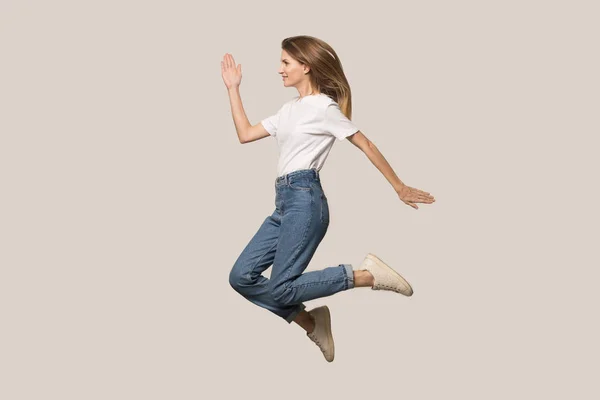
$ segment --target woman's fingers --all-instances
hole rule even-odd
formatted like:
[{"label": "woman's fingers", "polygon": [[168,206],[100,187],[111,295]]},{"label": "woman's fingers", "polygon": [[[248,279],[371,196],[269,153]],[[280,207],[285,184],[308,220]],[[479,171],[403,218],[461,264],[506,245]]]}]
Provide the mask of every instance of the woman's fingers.
[{"label": "woman's fingers", "polygon": [[241,73],[236,66],[234,61],[233,56],[228,53],[224,55],[224,60],[222,63],[224,71],[225,71],[239,75]]},{"label": "woman's fingers", "polygon": [[227,68],[235,68],[235,62],[232,55],[228,53],[226,53],[224,57],[225,63]]},{"label": "woman's fingers", "polygon": [[401,200],[406,204],[418,210],[420,208],[414,203],[431,203],[435,201],[432,196],[421,190],[405,185],[399,190],[398,194]]},{"label": "woman's fingers", "polygon": [[228,56],[226,53],[223,57],[222,65],[226,71],[229,67],[229,61]]},{"label": "woman's fingers", "polygon": [[432,203],[436,200],[430,194],[426,194],[427,192],[411,187],[407,187],[408,191],[407,193],[403,193],[402,197],[405,202],[415,208],[419,208],[412,204],[413,203],[417,202],[422,203]]},{"label": "woman's fingers", "polygon": [[429,195],[419,194],[418,193],[418,198],[423,200],[426,201],[434,201],[433,197]]},{"label": "woman's fingers", "polygon": [[430,194],[430,193],[417,189],[413,188],[411,188],[414,192],[417,197],[417,198],[421,199],[425,201],[430,201],[432,202],[436,200]]},{"label": "woman's fingers", "polygon": [[425,195],[427,196],[431,194],[429,193],[419,189],[415,189],[419,194]]},{"label": "woman's fingers", "polygon": [[223,56],[223,60],[221,61],[222,71],[222,75],[225,85],[229,88],[235,86],[239,86],[241,82],[242,75],[241,68],[241,64],[236,67],[235,62],[232,55],[228,53]]},{"label": "woman's fingers", "polygon": [[417,195],[415,201],[418,201],[424,203],[432,203],[434,200],[429,196]]}]

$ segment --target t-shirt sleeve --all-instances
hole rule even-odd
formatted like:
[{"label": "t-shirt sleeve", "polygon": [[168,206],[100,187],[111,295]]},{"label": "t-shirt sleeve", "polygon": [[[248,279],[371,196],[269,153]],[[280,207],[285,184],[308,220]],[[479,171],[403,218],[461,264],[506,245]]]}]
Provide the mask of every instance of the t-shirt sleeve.
[{"label": "t-shirt sleeve", "polygon": [[343,114],[338,104],[336,103],[332,103],[328,105],[325,114],[325,131],[339,139],[340,141],[357,132],[359,129],[354,123]]},{"label": "t-shirt sleeve", "polygon": [[279,109],[277,113],[273,115],[262,120],[261,122],[266,131],[272,136],[276,136],[277,130],[279,123],[279,122],[281,111],[283,107]]}]

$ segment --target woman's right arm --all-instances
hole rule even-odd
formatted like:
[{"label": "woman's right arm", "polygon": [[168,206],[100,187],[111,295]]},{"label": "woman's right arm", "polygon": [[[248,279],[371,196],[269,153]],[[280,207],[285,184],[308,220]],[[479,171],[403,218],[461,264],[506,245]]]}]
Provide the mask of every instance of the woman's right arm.
[{"label": "woman's right arm", "polygon": [[234,86],[236,87],[228,88],[228,91],[233,118],[238,137],[240,143],[245,143],[247,136],[246,132],[252,127],[244,111],[239,90],[239,86]]},{"label": "woman's right arm", "polygon": [[252,127],[244,111],[239,90],[239,86],[236,89],[228,89],[234,122],[237,132],[239,141],[243,144],[248,143],[270,136],[269,132],[264,127],[260,122]]},{"label": "woman's right arm", "polygon": [[245,134],[251,125],[244,111],[239,91],[242,76],[240,63],[237,67],[232,55],[226,52],[221,63],[221,68],[223,81],[227,88],[230,100],[231,108],[235,126],[240,143],[244,143],[246,135]]},{"label": "woman's right arm", "polygon": [[223,80],[227,88],[230,100],[231,108],[235,126],[240,143],[248,143],[270,135],[265,129],[261,123],[252,126],[247,117],[244,110],[239,90],[241,82],[241,63],[236,67],[233,56],[227,53],[223,58],[221,66]]}]

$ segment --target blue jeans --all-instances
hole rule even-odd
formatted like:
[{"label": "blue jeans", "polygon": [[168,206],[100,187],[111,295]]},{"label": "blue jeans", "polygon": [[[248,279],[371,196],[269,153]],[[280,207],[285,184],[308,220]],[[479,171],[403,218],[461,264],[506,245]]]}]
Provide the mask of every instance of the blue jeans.
[{"label": "blue jeans", "polygon": [[[351,264],[341,264],[314,271],[303,273],[328,229],[329,221],[329,210],[327,200],[321,185],[318,171],[313,168],[294,171],[275,179],[275,211],[266,218],[256,233],[235,262],[229,276],[229,282],[236,291],[253,303],[270,311],[291,323],[306,306],[301,302],[332,295],[354,287],[353,270]],[[270,280],[260,274],[272,265]]]}]

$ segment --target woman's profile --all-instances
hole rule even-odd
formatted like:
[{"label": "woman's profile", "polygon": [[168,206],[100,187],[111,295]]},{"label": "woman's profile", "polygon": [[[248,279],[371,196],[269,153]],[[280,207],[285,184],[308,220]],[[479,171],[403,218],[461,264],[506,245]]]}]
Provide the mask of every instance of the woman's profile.
[{"label": "woman's profile", "polygon": [[[353,269],[351,264],[341,264],[319,270],[304,272],[329,227],[329,205],[319,174],[334,143],[346,139],[362,151],[390,183],[403,203],[417,209],[416,203],[432,204],[435,200],[429,193],[406,185],[401,181],[378,149],[350,120],[352,112],[350,88],[339,59],[332,47],[318,38],[302,35],[283,39],[279,73],[282,77],[284,87],[296,87],[299,95],[287,102],[274,114],[252,126],[244,111],[239,91],[241,80],[241,65],[236,65],[232,55],[226,53],[221,64],[222,78],[228,90],[235,127],[240,143],[248,143],[270,136],[277,140],[279,150],[278,173],[275,182],[275,209],[264,221],[237,259],[229,275],[229,282],[236,291],[253,303],[268,310],[290,323],[294,322],[304,329],[308,337],[318,345],[327,361],[334,361],[334,349],[330,312],[326,305],[306,311],[303,302],[332,295],[338,292],[359,287],[370,287],[374,290],[390,290],[410,297],[413,292],[411,286],[401,275],[372,253],[368,253],[357,269]],[[272,266],[270,280],[261,273]]]}]

